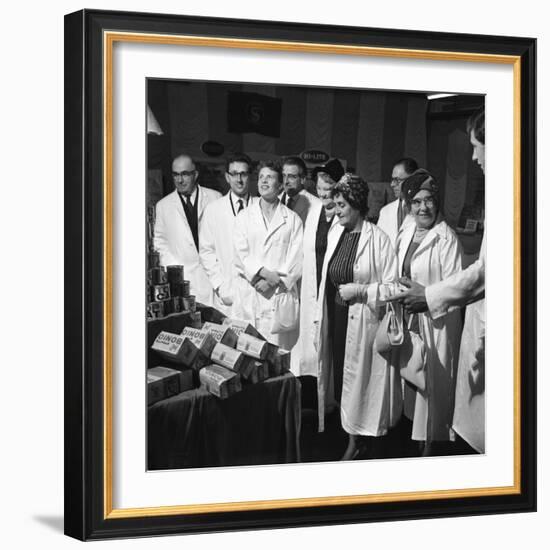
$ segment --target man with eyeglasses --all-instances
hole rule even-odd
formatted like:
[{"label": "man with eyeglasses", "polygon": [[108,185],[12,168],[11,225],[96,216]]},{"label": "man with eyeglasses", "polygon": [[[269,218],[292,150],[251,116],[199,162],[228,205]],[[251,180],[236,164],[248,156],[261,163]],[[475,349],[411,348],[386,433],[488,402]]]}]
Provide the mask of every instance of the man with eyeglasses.
[{"label": "man with eyeglasses", "polygon": [[306,166],[304,162],[301,158],[294,156],[288,156],[283,159],[282,165],[283,185],[284,190],[280,197],[281,202],[299,216],[305,226],[306,219],[311,208],[314,204],[320,204],[319,199],[305,189],[304,185],[306,174]]},{"label": "man with eyeglasses", "polygon": [[160,254],[160,262],[162,266],[173,265],[183,265],[185,270],[185,278],[190,281],[191,294],[195,296],[197,301],[208,305],[212,304],[212,288],[208,278],[199,260],[199,230],[206,205],[221,196],[220,192],[200,186],[197,182],[199,174],[193,159],[188,154],[182,154],[174,158],[172,165],[172,174],[175,190],[159,201],[156,206],[156,216],[154,232],[154,247]]},{"label": "man with eyeglasses", "polygon": [[401,195],[401,188],[404,181],[414,172],[418,169],[417,162],[408,156],[399,160],[394,164],[392,172],[391,187],[396,199],[380,209],[379,219],[377,225],[389,236],[392,243],[395,247],[397,235],[404,222],[408,222],[404,201]]},{"label": "man with eyeglasses", "polygon": [[214,290],[214,306],[227,315],[231,314],[234,292],[232,286],[233,275],[234,245],[233,241],[234,223],[237,216],[258,198],[249,196],[249,181],[252,164],[250,159],[247,155],[240,153],[229,157],[226,161],[225,168],[225,178],[230,188],[227,194],[209,204],[204,213],[200,228],[199,249],[200,260]]}]

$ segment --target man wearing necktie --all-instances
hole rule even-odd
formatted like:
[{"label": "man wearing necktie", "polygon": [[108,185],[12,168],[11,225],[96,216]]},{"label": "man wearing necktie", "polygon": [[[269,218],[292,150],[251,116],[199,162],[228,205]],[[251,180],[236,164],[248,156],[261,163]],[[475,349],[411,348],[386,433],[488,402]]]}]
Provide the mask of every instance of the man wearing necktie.
[{"label": "man wearing necktie", "polygon": [[284,191],[280,198],[284,205],[298,214],[304,225],[309,212],[313,204],[317,203],[319,199],[304,189],[304,184],[307,170],[305,164],[301,158],[294,156],[283,158],[282,168]]},{"label": "man wearing necktie", "polygon": [[232,286],[234,250],[233,236],[235,218],[254,200],[250,197],[249,184],[251,168],[251,161],[248,156],[240,153],[227,158],[225,165],[225,178],[230,188],[227,194],[208,205],[204,213],[199,233],[199,250],[200,260],[214,290],[214,306],[227,315],[230,315],[233,301],[233,290]]},{"label": "man wearing necktie", "polygon": [[173,265],[183,265],[186,279],[190,281],[191,293],[196,296],[197,301],[208,305],[212,304],[213,292],[209,281],[199,261],[199,235],[203,212],[207,204],[220,197],[220,192],[197,185],[199,174],[193,159],[188,154],[182,154],[174,158],[172,165],[172,174],[175,190],[156,203],[156,216],[154,232],[154,245],[160,256],[160,262],[162,266]]},{"label": "man wearing necktie", "polygon": [[401,196],[401,187],[406,178],[410,176],[418,167],[417,163],[413,158],[406,157],[399,160],[394,164],[392,172],[391,187],[396,200],[392,201],[381,209],[377,225],[389,236],[393,246],[395,247],[398,233],[404,222],[407,223],[408,215],[405,209],[403,198]]}]

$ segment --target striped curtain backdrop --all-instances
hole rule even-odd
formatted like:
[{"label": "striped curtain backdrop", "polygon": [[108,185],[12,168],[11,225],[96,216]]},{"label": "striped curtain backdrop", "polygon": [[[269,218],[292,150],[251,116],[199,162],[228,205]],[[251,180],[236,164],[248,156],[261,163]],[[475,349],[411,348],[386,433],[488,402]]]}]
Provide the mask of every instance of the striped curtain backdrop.
[{"label": "striped curtain backdrop", "polygon": [[[155,96],[166,95],[168,103],[171,155],[184,150],[199,160],[205,156],[200,145],[209,140],[220,142],[227,152],[244,151],[256,158],[298,154],[305,150],[313,149],[324,151],[331,157],[339,158],[369,181],[390,181],[393,162],[401,156],[413,156],[421,166],[426,166],[427,148],[426,114],[427,101],[424,95],[405,93],[262,85],[150,80],[148,85],[153,88],[165,87],[164,94],[156,90]],[[228,131],[227,114],[227,98],[230,91],[255,93],[281,100],[280,134],[278,138],[266,136],[256,133],[233,133]]]}]

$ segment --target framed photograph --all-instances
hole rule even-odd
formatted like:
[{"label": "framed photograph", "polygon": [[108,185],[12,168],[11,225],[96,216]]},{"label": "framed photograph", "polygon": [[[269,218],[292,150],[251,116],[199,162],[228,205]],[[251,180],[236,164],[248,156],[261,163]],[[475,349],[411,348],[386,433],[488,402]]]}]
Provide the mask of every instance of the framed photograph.
[{"label": "framed photograph", "polygon": [[65,17],[65,532],[81,540],[529,511],[536,508],[536,392],[535,39],[84,10]]}]

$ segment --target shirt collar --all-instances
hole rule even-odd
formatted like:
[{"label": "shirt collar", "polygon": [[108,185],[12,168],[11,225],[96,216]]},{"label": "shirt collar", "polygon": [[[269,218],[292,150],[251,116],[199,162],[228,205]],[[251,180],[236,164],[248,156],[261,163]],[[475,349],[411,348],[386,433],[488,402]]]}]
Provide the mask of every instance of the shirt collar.
[{"label": "shirt collar", "polygon": [[[195,186],[195,188],[193,192],[190,196],[190,199],[193,206],[195,205],[198,191],[198,186]],[[185,200],[186,198],[186,196],[182,194],[179,195]]]}]

